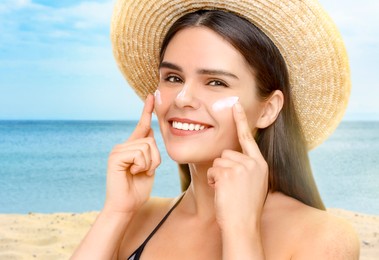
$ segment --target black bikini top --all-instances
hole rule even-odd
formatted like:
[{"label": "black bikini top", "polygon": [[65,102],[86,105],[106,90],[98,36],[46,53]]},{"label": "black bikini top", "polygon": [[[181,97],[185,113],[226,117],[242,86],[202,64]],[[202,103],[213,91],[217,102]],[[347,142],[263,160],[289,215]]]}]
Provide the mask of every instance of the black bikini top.
[{"label": "black bikini top", "polygon": [[184,195],[184,192],[183,194],[174,205],[168,212],[155,228],[140,246],[133,252],[131,256],[126,259],[129,260],[139,260],[142,253],[146,245],[153,236],[167,219],[174,209],[175,209],[182,199]]}]

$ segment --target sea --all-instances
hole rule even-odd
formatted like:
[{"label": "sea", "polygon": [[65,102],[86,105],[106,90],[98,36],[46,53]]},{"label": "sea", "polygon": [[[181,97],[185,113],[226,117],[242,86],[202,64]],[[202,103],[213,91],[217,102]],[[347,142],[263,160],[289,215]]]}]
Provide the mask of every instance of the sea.
[{"label": "sea", "polygon": [[[32,212],[46,213],[61,212],[71,212],[76,213],[100,210],[104,204],[106,171],[108,156],[114,145],[124,142],[132,132],[137,122],[131,121],[14,121],[0,121],[0,213],[9,213],[26,214]],[[314,176],[324,202],[328,208],[339,208],[369,214],[379,215],[379,122],[343,121],[329,139],[309,153]],[[155,181],[152,196],[173,197],[180,194],[179,181],[176,164],[170,159],[165,150],[157,122],[153,121],[153,127],[162,159],[162,163],[156,172]]]}]

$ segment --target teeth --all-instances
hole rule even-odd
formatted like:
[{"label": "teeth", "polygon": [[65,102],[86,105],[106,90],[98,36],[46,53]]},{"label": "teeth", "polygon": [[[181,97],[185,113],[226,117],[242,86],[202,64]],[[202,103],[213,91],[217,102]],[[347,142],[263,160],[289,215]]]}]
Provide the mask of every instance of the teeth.
[{"label": "teeth", "polygon": [[188,123],[184,123],[173,121],[172,123],[172,127],[176,129],[188,131],[197,131],[205,129],[205,127],[204,125]]}]

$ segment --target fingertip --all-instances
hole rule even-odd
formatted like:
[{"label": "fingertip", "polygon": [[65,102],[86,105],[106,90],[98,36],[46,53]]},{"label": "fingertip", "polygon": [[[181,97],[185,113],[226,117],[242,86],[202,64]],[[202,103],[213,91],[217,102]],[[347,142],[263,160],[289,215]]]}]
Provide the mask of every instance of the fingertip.
[{"label": "fingertip", "polygon": [[153,96],[153,94],[149,93],[148,93],[146,97],[146,100],[151,99]]},{"label": "fingertip", "polygon": [[152,100],[150,102],[154,103],[155,101],[155,96],[153,94],[149,93],[147,97],[147,99]]},{"label": "fingertip", "polygon": [[243,110],[242,106],[239,101],[238,99],[234,105],[234,109],[235,107],[236,112],[243,112]]},{"label": "fingertip", "polygon": [[238,100],[233,106],[233,115],[236,123],[241,119],[244,112],[244,110],[240,102]]},{"label": "fingertip", "polygon": [[153,112],[154,108],[154,98],[152,94],[150,93],[148,93],[145,99],[145,109],[150,115]]}]

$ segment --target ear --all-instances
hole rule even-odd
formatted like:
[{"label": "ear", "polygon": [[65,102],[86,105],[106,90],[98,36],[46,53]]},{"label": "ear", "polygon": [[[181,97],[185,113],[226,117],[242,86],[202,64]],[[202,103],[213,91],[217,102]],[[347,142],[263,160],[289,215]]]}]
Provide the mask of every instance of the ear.
[{"label": "ear", "polygon": [[275,121],[279,114],[283,106],[284,101],[284,97],[282,92],[279,90],[275,90],[268,99],[268,100],[264,101],[264,103],[262,113],[257,122],[256,126],[259,128],[265,128],[269,126]]}]

